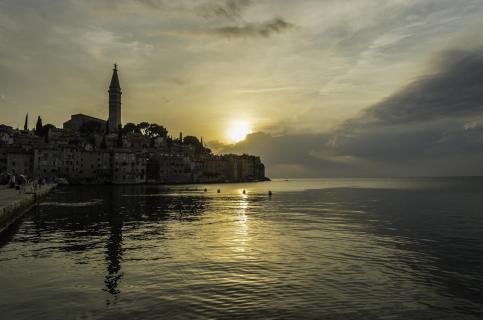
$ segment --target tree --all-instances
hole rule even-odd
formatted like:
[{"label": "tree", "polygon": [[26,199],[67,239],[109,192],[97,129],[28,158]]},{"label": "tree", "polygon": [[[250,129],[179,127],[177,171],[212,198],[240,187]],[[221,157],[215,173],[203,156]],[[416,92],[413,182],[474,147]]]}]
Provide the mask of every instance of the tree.
[{"label": "tree", "polygon": [[195,152],[200,153],[209,154],[211,153],[211,149],[204,147],[202,141],[203,143],[202,137],[200,142],[197,137],[193,136],[186,136],[183,140],[183,144],[193,146],[195,150]]},{"label": "tree", "polygon": [[164,127],[154,123],[153,123],[149,125],[149,126],[146,130],[147,135],[152,138],[160,137],[164,137],[165,138],[167,136],[168,132]]},{"label": "tree", "polygon": [[123,131],[123,134],[138,133],[140,133],[141,132],[137,125],[136,125],[133,123],[126,123],[122,131]]},{"label": "tree", "polygon": [[43,131],[43,129],[42,120],[40,116],[38,116],[38,117],[35,129],[35,134],[39,136],[41,136]]},{"label": "tree", "polygon": [[167,136],[166,141],[168,149],[171,150],[172,145],[173,143],[173,139],[169,136]]},{"label": "tree", "polygon": [[193,136],[186,136],[185,138],[184,136],[183,142],[184,144],[193,146],[197,148],[201,147],[201,144],[197,137]]},{"label": "tree", "polygon": [[42,120],[40,116],[39,116],[36,123],[35,132],[36,135],[42,137],[47,137],[50,129],[52,128],[56,128],[54,125],[50,124],[42,125]]},{"label": "tree", "polygon": [[28,114],[27,112],[25,119],[24,127],[24,131],[28,131]]},{"label": "tree", "polygon": [[55,125],[51,124],[47,124],[43,126],[42,130],[44,135],[47,135],[48,134],[50,129],[54,129],[56,128]]},{"label": "tree", "polygon": [[146,134],[147,127],[148,129],[150,125],[148,122],[142,122],[138,124],[137,127],[140,133],[141,132],[142,134]]}]

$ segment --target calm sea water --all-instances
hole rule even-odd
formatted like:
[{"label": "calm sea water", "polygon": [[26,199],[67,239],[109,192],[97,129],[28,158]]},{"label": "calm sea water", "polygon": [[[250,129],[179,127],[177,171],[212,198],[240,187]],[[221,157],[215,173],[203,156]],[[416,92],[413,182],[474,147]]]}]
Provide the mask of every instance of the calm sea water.
[{"label": "calm sea water", "polygon": [[205,186],[174,186],[65,187],[56,189],[39,208],[32,211],[0,244],[0,318],[5,319],[354,319],[483,319],[483,178],[443,178],[438,179],[391,179],[284,180],[251,184],[209,185]]}]

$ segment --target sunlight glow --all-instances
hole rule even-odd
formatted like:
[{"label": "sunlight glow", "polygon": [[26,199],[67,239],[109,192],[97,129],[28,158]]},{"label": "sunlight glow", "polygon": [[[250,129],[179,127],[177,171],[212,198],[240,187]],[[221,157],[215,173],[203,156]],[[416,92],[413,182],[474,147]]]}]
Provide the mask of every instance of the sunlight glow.
[{"label": "sunlight glow", "polygon": [[227,138],[230,142],[235,143],[244,140],[248,134],[252,132],[250,123],[248,121],[244,121],[238,120],[240,121],[235,121],[231,123],[231,124],[227,130]]}]

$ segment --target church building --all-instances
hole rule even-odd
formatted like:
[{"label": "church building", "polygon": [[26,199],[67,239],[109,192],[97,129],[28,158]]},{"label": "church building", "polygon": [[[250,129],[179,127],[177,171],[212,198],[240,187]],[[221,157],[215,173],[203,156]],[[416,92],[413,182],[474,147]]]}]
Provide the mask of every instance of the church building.
[{"label": "church building", "polygon": [[71,115],[71,119],[63,123],[63,128],[74,131],[79,131],[83,125],[89,122],[96,122],[103,131],[108,130],[108,133],[117,133],[122,125],[121,120],[121,97],[122,93],[119,80],[118,73],[117,64],[115,64],[108,92],[109,94],[109,112],[107,121],[97,118],[82,114]]}]

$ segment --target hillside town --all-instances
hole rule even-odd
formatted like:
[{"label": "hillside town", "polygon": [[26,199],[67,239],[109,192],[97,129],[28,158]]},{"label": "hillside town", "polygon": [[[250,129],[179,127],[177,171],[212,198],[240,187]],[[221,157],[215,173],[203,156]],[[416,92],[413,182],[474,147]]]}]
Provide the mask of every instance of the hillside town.
[{"label": "hillside town", "polygon": [[116,64],[114,67],[112,77],[109,87],[109,113],[107,121],[83,114],[76,114],[63,124],[63,129],[50,124],[43,124],[40,115],[36,120],[35,129],[30,129],[27,113],[23,129],[15,128],[5,125],[0,125],[0,182],[7,183],[13,178],[27,180],[36,179],[47,182],[60,181],[71,184],[134,184],[157,183],[163,184],[260,181],[267,180],[265,176],[265,168],[259,157],[250,155],[216,155],[203,143],[203,139],[192,136],[185,136],[181,133],[176,137],[171,136],[164,127],[155,123],[142,122],[137,124],[129,123],[122,125],[121,118],[121,97],[122,93]]}]

